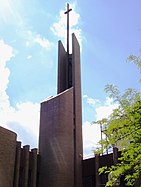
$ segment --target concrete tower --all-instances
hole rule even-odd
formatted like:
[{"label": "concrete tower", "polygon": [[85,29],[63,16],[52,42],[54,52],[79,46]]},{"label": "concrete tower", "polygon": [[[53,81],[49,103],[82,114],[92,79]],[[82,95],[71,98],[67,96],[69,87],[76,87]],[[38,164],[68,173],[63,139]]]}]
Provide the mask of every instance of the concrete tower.
[{"label": "concrete tower", "polygon": [[40,121],[39,146],[40,162],[40,187],[82,187],[82,167],[81,169],[82,161],[82,156],[83,152],[82,147],[82,114],[81,99],[80,58],[80,47],[78,42],[74,34],[72,34],[72,54],[69,54],[68,51],[66,52],[61,41],[58,42],[58,81],[57,96],[51,98],[41,104]]}]

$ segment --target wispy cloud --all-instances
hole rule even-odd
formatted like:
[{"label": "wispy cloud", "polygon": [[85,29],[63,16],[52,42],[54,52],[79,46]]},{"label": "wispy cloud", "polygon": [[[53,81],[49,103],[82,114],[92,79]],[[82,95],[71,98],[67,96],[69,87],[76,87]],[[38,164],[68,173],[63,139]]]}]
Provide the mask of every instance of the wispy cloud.
[{"label": "wispy cloud", "polygon": [[86,103],[90,105],[92,107],[96,107],[96,105],[101,103],[100,100],[92,98],[86,95],[83,95],[83,98],[86,99]]},{"label": "wispy cloud", "polygon": [[40,36],[41,35],[37,34],[34,39],[35,43],[39,44],[42,48],[50,49],[51,47],[51,42],[49,42],[49,40]]},{"label": "wispy cloud", "polygon": [[22,31],[20,31],[22,36],[25,40],[26,47],[31,47],[36,44],[37,44],[42,48],[49,50],[51,50],[53,45],[51,41],[50,41],[46,38],[42,36],[41,35],[36,33],[37,32],[32,32],[32,31],[25,28],[24,27]]},{"label": "wispy cloud", "polygon": [[28,55],[27,58],[27,60],[30,60],[32,57],[32,55]]},{"label": "wispy cloud", "polygon": [[49,49],[52,47],[52,43],[46,38],[42,36],[38,33],[29,29],[32,27],[28,24],[27,20],[23,14],[21,10],[21,6],[22,8],[23,6],[21,2],[17,2],[16,4],[13,4],[12,0],[6,0],[2,2],[0,8],[0,20],[1,18],[3,22],[7,24],[14,24],[16,32],[21,36],[21,39],[25,40],[26,46],[29,47],[34,45],[37,44],[41,47],[45,49]]}]

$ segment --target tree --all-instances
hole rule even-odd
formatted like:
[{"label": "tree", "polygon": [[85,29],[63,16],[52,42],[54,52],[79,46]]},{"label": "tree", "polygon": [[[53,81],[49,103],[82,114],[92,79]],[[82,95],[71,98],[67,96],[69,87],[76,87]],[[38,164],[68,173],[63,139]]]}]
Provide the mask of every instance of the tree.
[{"label": "tree", "polygon": [[[121,151],[121,155],[118,159],[118,163],[110,167],[103,167],[99,169],[100,173],[108,173],[112,176],[108,182],[107,182],[106,186],[110,186],[114,185],[119,178],[124,175],[125,182],[129,186],[133,186],[141,174],[141,97],[140,93],[133,89],[127,89],[122,95],[119,90],[116,86],[111,85],[107,85],[105,90],[114,101],[118,103],[118,108],[114,110],[112,114],[107,118],[101,120],[96,122],[103,126],[104,130],[105,138],[99,142],[101,146],[101,149],[98,148],[97,153],[101,153],[111,147],[117,147]],[[141,72],[141,58],[131,55],[127,60],[134,62],[138,67]]]},{"label": "tree", "polygon": [[[139,70],[141,74],[141,57],[139,56],[131,55],[127,58],[127,62],[131,62],[135,64]],[[141,54],[141,50],[140,48],[140,52]],[[141,79],[140,80],[141,82]]]}]

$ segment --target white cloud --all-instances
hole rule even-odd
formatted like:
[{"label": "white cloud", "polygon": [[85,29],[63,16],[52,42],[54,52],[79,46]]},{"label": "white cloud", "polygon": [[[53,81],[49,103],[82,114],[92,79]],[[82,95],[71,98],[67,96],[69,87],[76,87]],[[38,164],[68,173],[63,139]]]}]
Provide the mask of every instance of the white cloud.
[{"label": "white cloud", "polygon": [[48,49],[50,49],[51,45],[51,44],[48,39],[42,37],[38,34],[37,34],[34,39],[34,42],[38,44],[42,47]]},{"label": "white cloud", "polygon": [[27,60],[30,60],[32,57],[32,55],[28,55],[27,58]]},{"label": "white cloud", "polygon": [[[94,155],[93,152],[94,149],[96,149],[98,142],[101,138],[101,133],[99,124],[91,124],[90,122],[86,121],[83,125],[83,138],[84,154],[84,158],[91,157]],[[85,95],[82,97],[87,99],[87,103],[91,106],[95,107],[96,117],[96,121],[100,120],[107,117],[111,114],[114,109],[118,107],[118,104],[113,102],[113,99],[106,97],[105,101],[103,103],[98,100],[96,100],[100,106],[97,106],[95,100],[95,99],[90,98],[86,95]]]},{"label": "white cloud", "polygon": [[113,99],[112,99],[108,97],[107,97],[105,102],[104,105],[102,105],[98,107],[94,110],[96,110],[96,122],[98,120],[102,120],[100,119],[105,118],[109,116],[112,112],[112,111],[118,107],[118,104],[117,103],[113,103]]},{"label": "white cloud", "polygon": [[50,41],[46,38],[35,32],[30,31],[32,30],[27,29],[27,27],[23,26],[22,29],[21,29],[19,34],[21,34],[23,39],[25,40],[25,43],[26,47],[31,47],[36,44],[36,45],[38,44],[41,48],[49,50],[52,49],[53,44],[52,43],[51,41]]},{"label": "white cloud", "polygon": [[22,39],[25,39],[25,43],[27,47],[34,46],[32,45],[37,44],[41,46],[42,48],[49,49],[52,47],[52,43],[46,38],[37,33],[30,30],[25,18],[20,10],[22,4],[19,2],[15,4],[14,4],[12,0],[5,0],[0,3],[0,19],[1,19],[6,23],[10,24],[14,24],[17,28],[17,32],[21,37],[22,35]]},{"label": "white cloud", "polygon": [[84,95],[83,98],[86,99],[86,103],[88,104],[92,107],[96,107],[97,104],[100,104],[100,100],[89,97],[86,95]]},{"label": "white cloud", "polygon": [[[17,139],[23,143],[24,144],[28,144],[32,146],[32,147],[35,146],[37,147],[38,143],[39,125],[39,119],[40,111],[39,113],[40,108],[40,104],[38,103],[27,102],[25,103],[17,103],[16,107],[15,108],[11,106],[10,105],[2,109],[0,116],[1,125],[4,127],[9,129],[17,133]],[[21,134],[21,130],[23,131]],[[27,136],[26,134],[28,134],[28,138]]]},{"label": "white cloud", "polygon": [[[32,143],[34,140],[34,146],[37,146],[38,144],[39,125],[40,105],[39,103],[26,102],[24,103],[17,103],[16,107],[15,107],[11,113],[9,113],[8,117],[7,115],[8,119],[6,121],[7,126],[12,129],[13,128],[13,124],[18,124],[16,127],[17,132],[18,136],[18,139],[21,141],[25,144],[31,144],[31,142],[26,141],[26,137],[28,139],[32,137]],[[29,137],[20,136],[20,134],[18,134],[19,131],[20,133],[20,128],[24,129],[29,135]],[[24,137],[24,140],[21,138]],[[14,127],[15,129],[15,126]]]},{"label": "white cloud", "polygon": [[83,146],[84,158],[86,158],[94,156],[93,150],[97,147],[97,144],[100,139],[100,128],[98,124],[91,124],[91,123],[87,121],[85,122],[84,123],[82,127],[83,129]]},{"label": "white cloud", "polygon": [[17,103],[17,104],[15,108],[10,105],[9,96],[8,96],[6,91],[8,86],[10,71],[6,66],[7,62],[11,60],[11,58],[15,56],[14,55],[12,47],[6,44],[5,43],[4,41],[0,40],[0,125],[6,128],[10,128],[12,130],[16,130],[14,129],[13,128],[13,124],[17,124],[16,128],[18,136],[18,139],[27,144],[30,144],[30,142],[26,141],[27,138],[25,134],[24,136],[24,131],[22,138],[18,133],[22,127],[29,135],[32,135],[27,139],[31,138],[33,139],[37,147],[37,140],[39,129],[39,108],[40,108],[38,103],[27,102],[25,103]]},{"label": "white cloud", "polygon": [[[12,130],[17,132],[18,136],[18,140],[22,141],[25,144],[31,144],[37,146],[38,137],[39,131],[39,113],[40,107],[39,103],[25,102],[27,103],[17,103],[15,108],[11,106],[9,101],[9,97],[7,94],[6,90],[8,86],[8,80],[10,73],[9,69],[6,66],[7,62],[11,60],[11,58],[14,57],[13,48],[6,44],[1,39],[0,44],[0,98],[0,121],[1,125]],[[92,155],[93,154],[92,150],[96,148],[97,143],[100,139],[100,128],[98,124],[91,125],[87,120],[83,125],[83,138],[84,152],[84,156]],[[103,103],[96,99],[90,98],[86,95],[82,96],[85,98],[88,104],[94,107],[95,105],[96,116],[96,120],[98,120],[108,116],[118,105],[114,103],[113,104],[113,100],[107,97],[104,103]],[[23,133],[20,133],[20,132],[22,128]],[[98,106],[94,104],[98,103]]]},{"label": "white cloud", "polygon": [[5,44],[3,40],[0,40],[0,60],[1,64],[0,65],[1,65],[5,66],[8,60],[9,61],[11,58],[11,57],[15,56],[14,55],[12,47],[6,44]]},{"label": "white cloud", "polygon": [[40,106],[40,104],[39,103],[25,102],[27,103],[17,103],[16,108],[15,116],[14,117],[19,123],[22,122],[22,125],[35,135],[37,136],[37,135],[39,131],[38,125],[39,123]]},{"label": "white cloud", "polygon": [[12,47],[8,46],[10,45],[5,44],[3,40],[0,40],[0,117],[3,118],[6,114],[6,110],[8,107],[8,111],[7,111],[8,113],[10,109],[11,111],[9,100],[9,98],[6,92],[7,87],[9,80],[8,80],[10,73],[9,69],[6,66],[7,63],[14,55]]},{"label": "white cloud", "polygon": [[[51,29],[55,36],[56,35],[59,39],[61,38],[65,44],[66,46],[66,34],[67,36],[66,32],[67,32],[66,28],[67,22],[67,18],[65,14],[63,13],[67,10],[61,10],[59,14],[57,22],[56,22],[52,25]],[[70,3],[70,7],[72,8],[72,11],[70,13],[70,35],[71,33],[75,33],[75,34],[80,44],[81,47],[82,45],[82,30],[79,28],[78,28],[80,17],[80,16],[76,11],[76,7],[75,3],[71,4]],[[70,37],[70,51],[71,49],[71,35]]]}]

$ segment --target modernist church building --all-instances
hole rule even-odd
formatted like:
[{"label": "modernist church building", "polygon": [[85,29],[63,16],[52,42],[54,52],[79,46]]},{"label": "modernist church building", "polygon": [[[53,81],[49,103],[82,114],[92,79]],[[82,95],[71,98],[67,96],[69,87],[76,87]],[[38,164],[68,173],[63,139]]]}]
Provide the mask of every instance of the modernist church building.
[{"label": "modernist church building", "polygon": [[30,146],[28,145],[21,147],[21,142],[16,141],[17,136],[15,132],[12,132],[0,126],[0,187],[82,187],[82,160],[83,156],[82,141],[82,118],[81,95],[80,51],[80,46],[74,34],[72,34],[72,55],[67,53],[61,41],[58,42],[58,80],[57,95],[41,103],[40,112],[39,148],[30,150]]},{"label": "modernist church building", "polygon": [[40,112],[39,148],[30,150],[29,144],[21,147],[21,143],[16,140],[17,136],[15,132],[10,131],[0,126],[0,187],[82,187],[82,162],[83,158],[82,137],[82,118],[81,95],[81,84],[80,61],[80,47],[75,34],[72,34],[72,54],[67,53],[61,41],[58,42],[58,74],[57,95],[41,103]]},{"label": "modernist church building", "polygon": [[[81,94],[81,82],[80,59],[80,47],[75,34],[72,34],[72,54],[66,51],[61,41],[58,42],[58,77],[57,92],[56,96],[52,97],[41,103],[40,114],[39,147],[31,150],[29,145],[21,146],[21,142],[18,142],[16,133],[2,127],[0,127],[0,187],[100,187],[104,187],[108,179],[108,175],[99,175],[98,168],[105,165],[111,165],[114,163],[112,154],[101,156],[97,156],[91,159],[83,160],[82,133],[82,117]],[[123,184],[119,186],[124,186]]]},{"label": "modernist church building", "polygon": [[61,41],[58,42],[58,74],[57,95],[41,103],[40,112],[39,147],[31,150],[29,144],[21,147],[21,143],[16,140],[17,136],[15,132],[10,131],[0,126],[0,187],[98,187],[105,186],[108,176],[106,175],[99,175],[98,168],[107,165],[111,165],[114,163],[112,154],[101,156],[97,156],[91,159],[83,160],[82,135],[82,118],[81,95],[81,83],[80,60],[80,47],[75,34],[72,34],[72,55],[67,53]]}]

